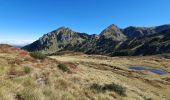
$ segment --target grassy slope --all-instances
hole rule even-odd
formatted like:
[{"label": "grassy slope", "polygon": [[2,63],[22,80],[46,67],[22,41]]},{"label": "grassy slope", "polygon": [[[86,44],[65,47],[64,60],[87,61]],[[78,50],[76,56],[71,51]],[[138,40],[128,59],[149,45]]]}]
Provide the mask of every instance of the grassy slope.
[{"label": "grassy slope", "polygon": [[[166,70],[170,73],[170,60],[154,56],[142,57],[110,57],[100,56],[76,55],[78,56],[70,55],[65,55],[61,56],[52,56],[50,57],[61,61],[69,61],[74,62],[79,64],[79,68],[81,68],[82,72],[77,72],[78,76],[81,76],[81,79],[86,80],[88,80],[87,84],[93,83],[102,84],[112,83],[113,82],[127,88],[126,89],[127,97],[120,98],[123,99],[128,99],[132,100],[136,99],[141,100],[149,98],[151,98],[154,100],[159,100],[159,99],[163,100],[167,100],[170,98],[169,93],[169,87],[170,83],[169,81],[165,81],[164,78],[170,78],[169,74],[163,75],[157,75],[146,71],[138,72],[127,69],[127,67],[125,66],[134,65],[149,66],[157,68]],[[105,93],[105,96],[108,95],[110,96],[109,93]]]},{"label": "grassy slope", "polygon": [[[114,58],[102,56],[74,55],[52,56],[43,60],[38,60],[30,57],[28,53],[24,51],[7,46],[0,46],[0,100],[54,100],[85,100],[89,99],[100,100],[111,100],[115,99],[130,100],[134,100],[136,99],[141,100],[150,98],[158,100],[168,100],[170,96],[168,95],[170,88],[169,89],[170,82],[166,81],[163,81],[163,78],[170,78],[169,74],[160,76],[147,72],[132,72],[124,66],[139,64],[137,65],[152,66],[157,67],[166,70],[170,72],[170,61],[167,59],[155,57],[148,57],[122,58],[116,57]],[[90,88],[94,83],[101,85],[110,84],[114,83],[120,85],[126,89],[126,96],[121,96],[113,91],[99,92]],[[58,68],[58,64],[65,64],[69,68],[69,72],[64,72]],[[28,72],[25,73],[25,67],[30,69],[30,73]]]}]

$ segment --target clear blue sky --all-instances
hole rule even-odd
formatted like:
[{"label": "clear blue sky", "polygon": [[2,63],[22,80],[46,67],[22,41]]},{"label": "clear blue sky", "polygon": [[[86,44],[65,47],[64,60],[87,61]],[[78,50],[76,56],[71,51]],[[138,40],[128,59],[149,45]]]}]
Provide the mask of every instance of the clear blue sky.
[{"label": "clear blue sky", "polygon": [[4,41],[17,40],[18,42],[30,40],[32,41],[37,39],[44,34],[58,28],[58,27],[63,26],[69,27],[75,31],[84,32],[91,34],[95,33],[99,33],[110,24],[115,24],[122,28],[129,26],[152,26],[164,24],[170,24],[170,0],[0,0],[0,41]]}]

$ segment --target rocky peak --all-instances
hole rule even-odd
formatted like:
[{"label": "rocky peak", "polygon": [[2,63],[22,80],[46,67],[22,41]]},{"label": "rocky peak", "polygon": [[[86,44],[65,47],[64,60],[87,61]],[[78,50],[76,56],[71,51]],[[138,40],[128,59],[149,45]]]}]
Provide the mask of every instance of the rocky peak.
[{"label": "rocky peak", "polygon": [[126,39],[126,37],[122,32],[116,25],[113,24],[111,25],[105,29],[100,33],[100,37],[103,38],[108,38],[106,39],[110,38],[116,41],[121,41]]},{"label": "rocky peak", "polygon": [[53,33],[58,35],[59,34],[63,34],[76,33],[74,31],[67,27],[62,26],[62,27],[59,28],[49,33]]},{"label": "rocky peak", "polygon": [[40,38],[40,41],[44,41],[43,42],[47,40],[47,39],[50,40],[53,38],[54,39],[63,41],[61,40],[68,40],[69,39],[77,33],[75,32],[69,28],[67,27],[62,26],[62,27],[59,28],[55,30],[44,35],[42,35],[44,36]]}]

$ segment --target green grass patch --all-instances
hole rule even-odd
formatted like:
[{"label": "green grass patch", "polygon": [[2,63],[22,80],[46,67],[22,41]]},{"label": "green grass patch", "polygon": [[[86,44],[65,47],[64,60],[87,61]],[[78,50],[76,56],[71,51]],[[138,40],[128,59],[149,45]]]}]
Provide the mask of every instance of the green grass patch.
[{"label": "green grass patch", "polygon": [[6,66],[1,66],[0,64],[0,75],[4,74],[6,71]]},{"label": "green grass patch", "polygon": [[60,64],[59,63],[58,68],[64,72],[69,72],[71,70],[67,67],[68,66],[64,64]]},{"label": "green grass patch", "polygon": [[31,72],[31,68],[26,66],[24,68],[24,73],[29,74]]}]

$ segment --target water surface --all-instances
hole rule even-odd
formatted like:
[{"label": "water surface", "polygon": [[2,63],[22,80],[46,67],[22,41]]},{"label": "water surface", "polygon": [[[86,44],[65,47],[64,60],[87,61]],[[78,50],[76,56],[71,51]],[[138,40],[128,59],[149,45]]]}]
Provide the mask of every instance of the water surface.
[{"label": "water surface", "polygon": [[150,71],[150,72],[161,75],[169,73],[167,71],[160,69],[151,68],[147,68],[139,66],[128,66],[129,69],[140,70],[138,71],[145,70]]}]

